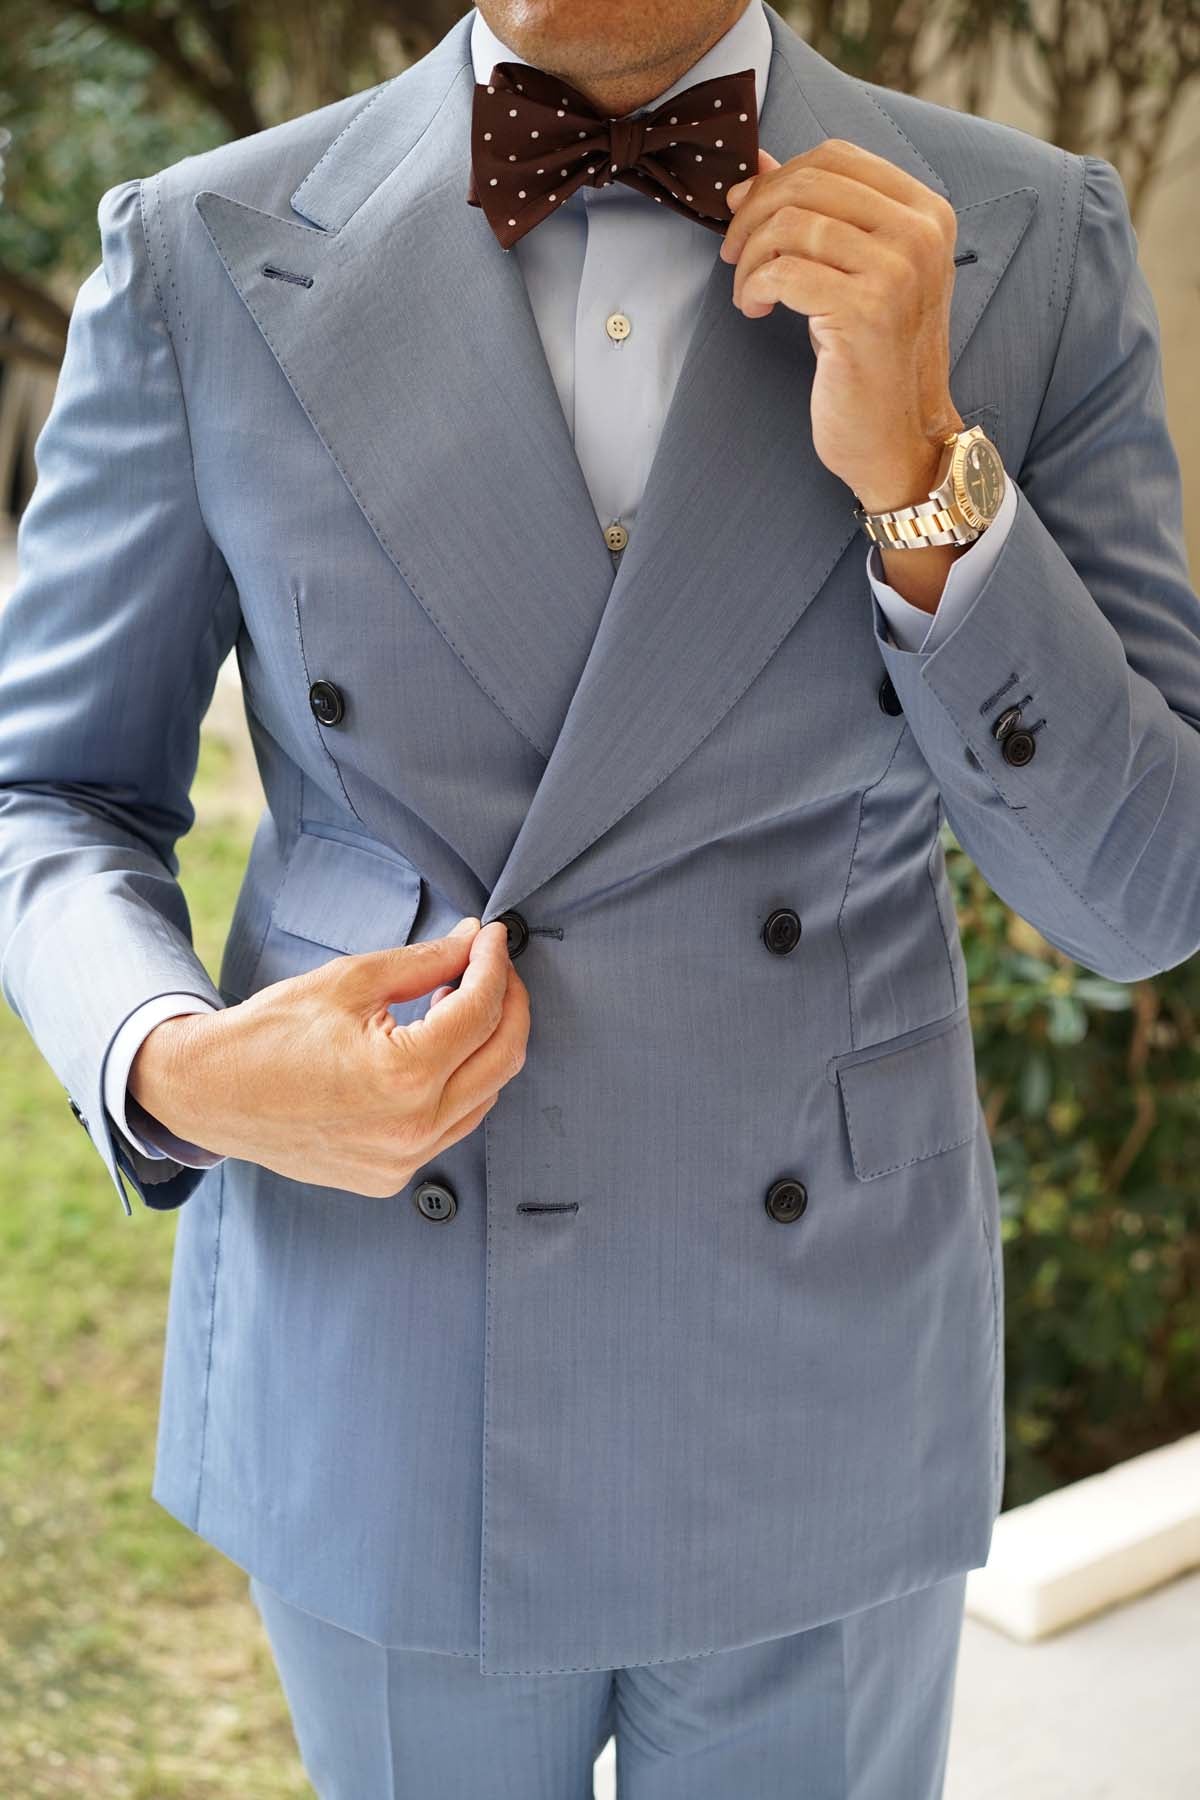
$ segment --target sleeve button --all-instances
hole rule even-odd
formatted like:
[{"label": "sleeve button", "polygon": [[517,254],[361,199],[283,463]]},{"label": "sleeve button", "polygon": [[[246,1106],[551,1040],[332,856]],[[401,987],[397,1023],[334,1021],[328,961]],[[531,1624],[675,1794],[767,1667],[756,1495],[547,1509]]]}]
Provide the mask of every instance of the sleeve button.
[{"label": "sleeve button", "polygon": [[1025,766],[1033,757],[1036,750],[1036,742],[1032,733],[1025,729],[1011,730],[1002,740],[1002,755],[1007,762],[1015,766]]}]

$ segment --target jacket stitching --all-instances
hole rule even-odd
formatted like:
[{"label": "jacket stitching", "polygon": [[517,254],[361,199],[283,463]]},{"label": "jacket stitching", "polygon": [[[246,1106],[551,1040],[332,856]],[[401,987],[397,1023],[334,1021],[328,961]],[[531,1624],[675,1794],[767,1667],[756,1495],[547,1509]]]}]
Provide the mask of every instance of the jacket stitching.
[{"label": "jacket stitching", "polygon": [[852,879],[854,861],[861,832],[867,795],[884,780],[892,765],[904,736],[906,724],[901,727],[883,771],[864,788],[860,796],[856,830],[849,861],[845,885],[837,916],[836,922],[846,967],[848,1003],[849,1007],[851,1048],[858,1048],[854,996],[854,982],[852,966],[842,924],[843,916]]},{"label": "jacket stitching", "polygon": [[[323,752],[333,770],[346,803],[353,815],[366,827],[366,822],[357,811],[346,789],[339,764],[318,729],[319,741]],[[304,649],[299,611],[298,590],[292,588],[291,595],[293,618],[300,657],[306,683],[311,687],[311,677]]]},{"label": "jacket stitching", "polygon": [[208,1338],[203,1389],[199,1452],[193,1523],[193,1529],[198,1529],[203,1481],[208,1421],[213,1347],[215,1328],[215,1313],[223,1218],[226,1160],[219,1164],[216,1231],[214,1241],[210,1296]]},{"label": "jacket stitching", "polygon": [[951,982],[952,1003],[957,1007],[961,999],[957,970],[955,966],[947,925],[942,910],[938,887],[933,870],[933,863],[940,844],[941,804],[940,791],[935,791],[935,822],[929,850],[925,863],[926,872],[946,954]]}]

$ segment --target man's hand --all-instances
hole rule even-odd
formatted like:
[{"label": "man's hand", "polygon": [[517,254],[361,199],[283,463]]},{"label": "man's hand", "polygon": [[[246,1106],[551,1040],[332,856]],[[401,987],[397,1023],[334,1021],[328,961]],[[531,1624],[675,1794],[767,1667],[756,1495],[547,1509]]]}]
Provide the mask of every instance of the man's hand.
[{"label": "man's hand", "polygon": [[[129,1085],[135,1099],[174,1133],[217,1153],[245,1158],[288,1178],[383,1198],[405,1187],[416,1169],[475,1129],[524,1062],[530,1015],[527,989],[511,965],[503,922],[472,923],[464,933],[371,953],[339,956],[315,970],[271,984],[233,1007],[166,1019],[148,1033],[131,1066]],[[429,993],[437,984],[439,997],[423,1017],[401,1027],[392,1019],[387,1005]]]},{"label": "man's hand", "polygon": [[764,317],[778,300],[806,316],[817,363],[812,399],[813,444],[821,461],[875,512],[925,498],[938,462],[940,441],[963,423],[949,393],[949,314],[954,282],[955,212],[934,190],[884,159],[850,142],[829,139],[783,164],[760,149],[760,171],[728,192],[734,215],[722,241],[721,257],[736,263],[733,300],[750,317]]}]

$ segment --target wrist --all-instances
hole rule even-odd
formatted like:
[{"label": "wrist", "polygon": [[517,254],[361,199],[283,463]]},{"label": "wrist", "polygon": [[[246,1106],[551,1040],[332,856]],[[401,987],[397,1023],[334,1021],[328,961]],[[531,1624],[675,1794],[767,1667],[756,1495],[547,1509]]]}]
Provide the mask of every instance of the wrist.
[{"label": "wrist", "polygon": [[207,1050],[212,1041],[212,1022],[219,1014],[209,1011],[173,1015],[152,1027],[137,1050],[127,1076],[127,1091],[135,1102],[174,1135],[189,1142],[203,1142],[206,1122],[200,1115],[198,1100],[203,1090],[202,1071]]},{"label": "wrist", "polygon": [[957,411],[952,411],[939,431],[897,447],[885,463],[862,479],[861,484],[851,484],[863,511],[869,513],[881,513],[916,504],[928,498],[937,481],[945,453],[945,439],[965,426]]}]

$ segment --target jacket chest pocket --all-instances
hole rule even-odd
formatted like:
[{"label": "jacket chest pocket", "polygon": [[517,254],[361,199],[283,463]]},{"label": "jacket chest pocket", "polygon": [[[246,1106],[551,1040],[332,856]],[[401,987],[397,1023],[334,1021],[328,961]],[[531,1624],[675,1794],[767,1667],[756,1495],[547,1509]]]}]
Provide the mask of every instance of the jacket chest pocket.
[{"label": "jacket chest pocket", "polygon": [[839,1089],[854,1172],[858,1180],[865,1182],[964,1144],[975,1134],[979,1105],[970,1019],[964,1007],[947,1017],[919,1027],[881,1045],[869,1046],[834,1058],[830,1069]]}]

